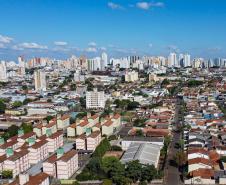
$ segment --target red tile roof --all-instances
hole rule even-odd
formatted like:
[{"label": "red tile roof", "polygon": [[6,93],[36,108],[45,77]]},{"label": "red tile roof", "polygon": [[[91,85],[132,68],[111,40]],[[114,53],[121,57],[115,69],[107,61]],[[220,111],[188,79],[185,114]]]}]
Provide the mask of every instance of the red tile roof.
[{"label": "red tile roof", "polygon": [[207,165],[212,166],[212,162],[210,160],[203,158],[196,158],[188,160],[188,163],[189,165],[201,163]]},{"label": "red tile roof", "polygon": [[206,179],[212,179],[210,178],[214,177],[214,170],[210,169],[197,169],[199,170],[195,170],[191,172],[190,171],[190,175],[194,177],[200,177]]},{"label": "red tile roof", "polygon": [[70,160],[70,159],[76,155],[77,155],[77,151],[76,150],[72,150],[66,153],[60,158],[59,157],[59,162],[60,160],[66,162]]}]

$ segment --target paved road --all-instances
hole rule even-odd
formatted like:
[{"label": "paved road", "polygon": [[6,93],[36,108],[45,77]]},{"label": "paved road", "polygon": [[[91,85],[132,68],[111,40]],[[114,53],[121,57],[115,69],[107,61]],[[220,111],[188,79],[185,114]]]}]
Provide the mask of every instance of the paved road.
[{"label": "paved road", "polygon": [[[165,168],[165,179],[164,184],[167,185],[179,185],[183,184],[183,183],[180,178],[180,172],[178,171],[178,167],[177,167],[172,163],[173,161],[174,155],[180,150],[174,147],[177,142],[181,139],[181,134],[177,132],[173,132],[172,141],[169,147],[168,153],[167,160]],[[176,105],[175,114],[175,120],[174,120],[176,125],[179,124],[180,124],[179,121],[178,116],[180,108],[180,102],[179,98]]]}]

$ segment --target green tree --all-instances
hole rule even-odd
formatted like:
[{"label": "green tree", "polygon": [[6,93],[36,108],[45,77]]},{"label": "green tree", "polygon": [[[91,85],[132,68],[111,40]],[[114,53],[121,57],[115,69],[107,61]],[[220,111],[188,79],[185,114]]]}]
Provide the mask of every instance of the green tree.
[{"label": "green tree", "polygon": [[15,101],[14,103],[13,101],[12,107],[15,108],[21,107],[23,104],[21,101]]},{"label": "green tree", "polygon": [[111,147],[110,143],[106,137],[105,139],[101,141],[101,142],[97,147],[93,154],[93,157],[102,157],[106,152],[107,151],[111,149]]},{"label": "green tree", "polygon": [[184,151],[178,151],[175,155],[174,157],[175,161],[179,167],[183,166],[183,164],[184,166],[187,160],[186,155],[184,152]]},{"label": "green tree", "polygon": [[9,127],[7,131],[4,135],[5,137],[4,136],[5,140],[16,135],[17,135],[19,128],[18,126],[14,125],[13,125]]},{"label": "green tree", "polygon": [[33,128],[31,124],[24,123],[23,122],[21,126],[24,131],[24,133],[28,133],[33,131]]},{"label": "green tree", "polygon": [[140,180],[139,185],[147,185],[147,182],[143,181],[141,181]]},{"label": "green tree", "polygon": [[86,108],[86,99],[84,97],[80,97],[79,101],[81,106],[81,107]]},{"label": "green tree", "polygon": [[135,120],[133,125],[136,127],[144,127],[145,125],[145,123],[147,119],[141,119],[139,118]]},{"label": "green tree", "polygon": [[161,84],[161,88],[162,87],[170,84],[170,81],[168,79],[164,79]]},{"label": "green tree", "polygon": [[144,166],[142,169],[141,174],[141,179],[139,180],[143,181],[147,181],[150,182],[153,178],[157,177],[157,173],[158,175],[156,168],[152,165],[146,165],[148,166]]},{"label": "green tree", "polygon": [[129,102],[127,108],[127,110],[132,110],[139,107],[140,104],[138,102],[134,101],[133,102]]},{"label": "green tree", "polygon": [[3,179],[9,179],[13,178],[13,175],[12,170],[4,170],[3,169],[2,174]]},{"label": "green tree", "polygon": [[47,121],[48,122],[54,118],[54,116],[50,115],[49,115],[45,118]]},{"label": "green tree", "polygon": [[22,88],[22,90],[27,91],[28,90],[28,86],[27,85],[23,85]]},{"label": "green tree", "polygon": [[111,150],[114,151],[122,151],[122,148],[120,146],[114,145],[112,147],[111,145]]},{"label": "green tree", "polygon": [[136,131],[136,136],[144,136],[143,131],[140,129]]},{"label": "green tree", "polygon": [[87,164],[87,167],[89,170],[90,171],[93,173],[99,174],[98,173],[100,172],[101,168],[101,158],[97,157],[93,157],[95,158],[91,158],[90,162]]},{"label": "green tree", "polygon": [[27,105],[28,103],[32,102],[32,100],[28,98],[27,98],[23,101],[23,105]]},{"label": "green tree", "polygon": [[5,105],[4,100],[0,99],[0,114],[3,114],[4,113],[6,108],[6,103]]},{"label": "green tree", "polygon": [[113,182],[118,185],[122,185],[127,183],[124,181],[128,180],[124,177],[125,173],[125,166],[120,162],[118,158],[114,157],[104,157],[102,160],[102,167],[104,171],[107,175],[107,177],[113,179]]},{"label": "green tree", "polygon": [[134,160],[136,161],[132,161],[127,163],[126,174],[125,173],[126,177],[127,177],[133,180],[133,182],[136,182],[141,178],[142,166],[139,162],[138,160]]}]

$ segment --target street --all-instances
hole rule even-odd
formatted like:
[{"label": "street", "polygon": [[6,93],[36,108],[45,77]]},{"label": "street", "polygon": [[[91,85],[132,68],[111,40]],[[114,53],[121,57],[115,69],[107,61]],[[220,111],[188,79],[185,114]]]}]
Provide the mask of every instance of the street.
[{"label": "street", "polygon": [[[179,148],[176,148],[174,147],[177,142],[181,139],[181,134],[178,132],[173,131],[172,136],[172,140],[170,145],[169,146],[168,153],[166,161],[164,183],[166,185],[179,185],[183,184],[180,177],[180,173],[177,166],[174,161],[174,156],[179,150]],[[175,117],[174,122],[176,128],[180,123],[179,118],[179,112],[181,104],[181,100],[179,99],[177,99],[177,101],[175,111]]]}]

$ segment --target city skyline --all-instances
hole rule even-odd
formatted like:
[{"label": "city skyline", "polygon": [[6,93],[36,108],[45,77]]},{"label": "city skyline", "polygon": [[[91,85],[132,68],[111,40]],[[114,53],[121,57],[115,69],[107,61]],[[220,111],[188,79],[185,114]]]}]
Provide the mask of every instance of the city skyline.
[{"label": "city skyline", "polygon": [[96,56],[105,51],[111,56],[140,55],[159,55],[168,56],[169,52],[188,53],[195,57],[226,57],[225,53],[226,49],[226,39],[223,34],[226,30],[225,15],[224,9],[226,2],[209,0],[204,1],[200,0],[186,0],[182,1],[176,0],[148,1],[130,0],[120,1],[94,0],[91,2],[87,0],[67,1],[58,0],[58,1],[49,0],[31,1],[25,0],[21,1],[9,0],[10,1],[0,0],[0,19],[1,23],[0,42],[0,58],[3,60],[15,60],[19,55],[23,55],[28,58],[45,56],[54,58],[66,58],[73,54],[78,55],[84,54],[88,56]]}]

